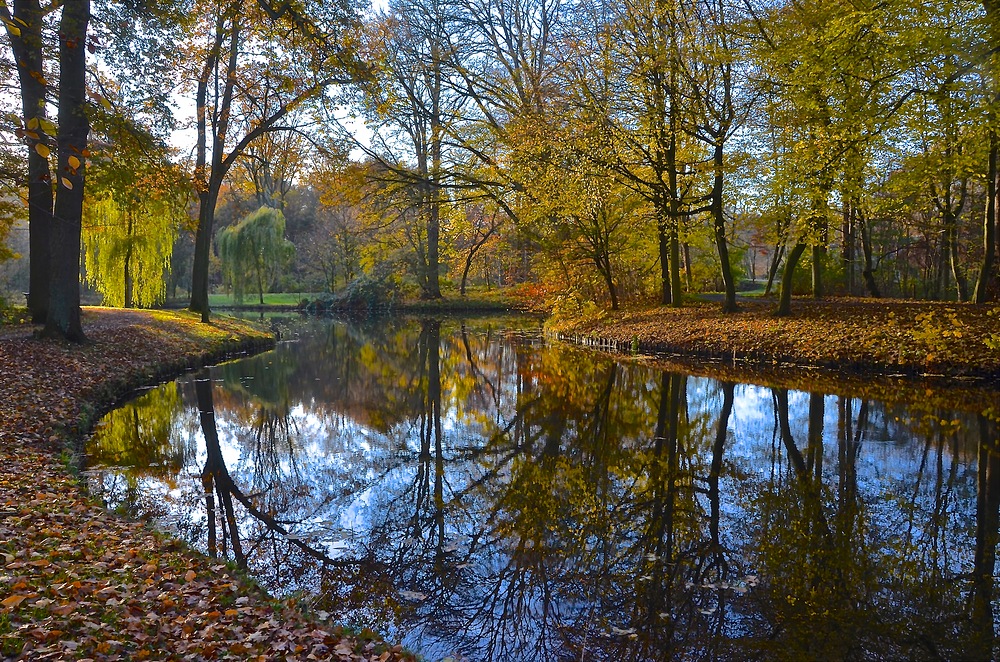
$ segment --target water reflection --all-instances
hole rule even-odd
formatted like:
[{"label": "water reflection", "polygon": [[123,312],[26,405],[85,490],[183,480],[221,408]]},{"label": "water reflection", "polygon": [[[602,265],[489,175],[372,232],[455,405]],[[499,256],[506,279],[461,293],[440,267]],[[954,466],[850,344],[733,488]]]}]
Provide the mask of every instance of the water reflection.
[{"label": "water reflection", "polygon": [[312,320],[293,326],[275,352],[224,365],[153,391],[108,416],[91,440],[92,489],[114,507],[156,518],[205,551],[244,565],[272,592],[305,591],[338,621],[373,627],[433,659],[505,660],[816,659],[989,659],[995,652],[996,603],[993,584],[1000,502],[1000,456],[996,423],[978,412],[885,404],[864,399],[724,382],[623,364],[570,347],[543,345],[530,322],[511,320],[427,320],[358,324]]}]

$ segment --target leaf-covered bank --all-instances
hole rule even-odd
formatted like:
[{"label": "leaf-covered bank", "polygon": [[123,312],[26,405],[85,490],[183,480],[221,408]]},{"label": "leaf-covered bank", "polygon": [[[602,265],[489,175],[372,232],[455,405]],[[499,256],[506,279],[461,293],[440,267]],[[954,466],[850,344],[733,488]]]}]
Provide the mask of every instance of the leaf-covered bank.
[{"label": "leaf-covered bank", "polygon": [[790,367],[819,368],[848,377],[883,375],[961,378],[993,384],[1000,380],[1000,308],[965,304],[859,299],[797,300],[793,317],[774,317],[772,302],[742,301],[740,313],[724,314],[715,303],[697,303],[680,308],[660,307],[570,319],[549,320],[548,331],[561,338],[631,353],[681,356],[682,360],[716,359],[745,367],[772,371]]},{"label": "leaf-covered bank", "polygon": [[127,521],[106,511],[88,496],[73,475],[69,451],[102,412],[140,386],[185,369],[272,344],[272,335],[243,322],[218,317],[212,325],[199,324],[197,316],[184,312],[148,312],[87,309],[84,315],[85,346],[36,339],[34,326],[22,325],[0,328],[0,568],[0,656],[4,659],[173,659],[300,659],[381,660],[400,659],[404,654],[368,636],[350,636],[341,629],[321,625],[293,600],[276,601],[224,563],[200,554],[140,523]]}]

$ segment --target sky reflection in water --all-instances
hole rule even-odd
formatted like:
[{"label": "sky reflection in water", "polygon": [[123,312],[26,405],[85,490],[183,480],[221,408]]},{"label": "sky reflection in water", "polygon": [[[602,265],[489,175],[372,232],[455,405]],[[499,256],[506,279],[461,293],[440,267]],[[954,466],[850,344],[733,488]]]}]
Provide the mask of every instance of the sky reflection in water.
[{"label": "sky reflection in water", "polygon": [[973,412],[936,411],[844,397],[727,383],[622,364],[580,349],[541,341],[533,321],[495,318],[474,320],[282,321],[287,339],[273,352],[225,365],[156,388],[106,417],[89,443],[91,489],[112,507],[160,522],[201,550],[243,564],[272,593],[305,592],[336,622],[371,627],[432,659],[480,660],[841,659],[987,659],[994,650],[993,580],[1000,482],[996,425]]}]

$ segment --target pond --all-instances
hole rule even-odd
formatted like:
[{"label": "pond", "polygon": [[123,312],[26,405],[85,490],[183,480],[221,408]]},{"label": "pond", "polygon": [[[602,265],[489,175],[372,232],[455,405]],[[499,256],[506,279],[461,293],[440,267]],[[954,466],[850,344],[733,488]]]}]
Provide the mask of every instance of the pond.
[{"label": "pond", "polygon": [[274,351],[217,366],[148,391],[102,419],[88,445],[90,489],[111,507],[158,523],[202,551],[244,566],[272,594],[306,594],[319,614],[337,623],[371,628],[428,659],[506,661],[716,659],[985,659],[993,657],[997,607],[993,584],[1000,492],[997,424],[970,405],[967,411],[720,381],[672,372],[543,339],[537,320],[495,317],[478,319],[278,320],[284,338]]}]

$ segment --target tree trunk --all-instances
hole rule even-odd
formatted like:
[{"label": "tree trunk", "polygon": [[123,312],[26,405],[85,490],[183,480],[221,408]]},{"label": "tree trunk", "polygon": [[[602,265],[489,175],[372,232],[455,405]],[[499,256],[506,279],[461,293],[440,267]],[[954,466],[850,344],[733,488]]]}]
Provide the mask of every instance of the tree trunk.
[{"label": "tree trunk", "polygon": [[812,295],[815,299],[819,299],[824,296],[823,273],[823,264],[826,252],[824,247],[818,245],[811,248]]},{"label": "tree trunk", "polygon": [[848,294],[855,295],[855,263],[854,251],[856,241],[855,237],[856,225],[856,209],[853,200],[846,195],[842,194],[843,199],[842,232],[843,239],[842,244],[841,257],[845,275],[845,282]]},{"label": "tree trunk", "polygon": [[955,279],[957,295],[959,302],[965,302],[969,300],[968,291],[968,282],[960,263],[960,259],[958,251],[958,237],[957,220],[956,218],[951,230],[951,237],[949,243],[949,260],[952,276]]},{"label": "tree trunk", "polygon": [[126,252],[124,267],[124,296],[123,307],[127,309],[132,308],[133,288],[133,282],[130,270],[131,252],[131,247]]},{"label": "tree trunk", "polygon": [[466,289],[468,277],[471,267],[473,257],[475,253],[474,251],[470,251],[465,257],[460,284],[460,296],[464,297],[466,294]]},{"label": "tree trunk", "polygon": [[443,129],[441,115],[442,76],[441,71],[440,46],[437,42],[431,45],[431,66],[433,67],[431,93],[430,124],[430,170],[428,184],[428,193],[430,206],[427,228],[427,267],[425,297],[431,299],[441,299],[439,254],[442,153]]},{"label": "tree trunk", "polygon": [[90,0],[68,0],[64,5],[60,26],[60,86],[58,98],[58,178],[50,245],[52,263],[48,312],[45,329],[45,335],[61,337],[76,342],[82,342],[84,338],[81,322],[80,299],[80,266],[82,214],[85,174],[85,158],[90,126],[85,110],[86,90],[86,42],[90,11]]},{"label": "tree trunk", "polygon": [[874,298],[880,298],[881,294],[874,276],[873,255],[871,242],[870,229],[866,218],[859,213],[857,216],[857,228],[860,235],[864,264],[864,268],[862,274],[869,295]]},{"label": "tree trunk", "polygon": [[787,258],[782,276],[779,297],[779,303],[774,315],[781,316],[789,316],[791,313],[790,303],[791,304],[792,283],[794,275],[794,271],[798,261],[807,247],[805,243],[799,242],[792,249]]},{"label": "tree trunk", "polygon": [[714,148],[713,160],[714,166],[714,179],[711,197],[711,209],[715,241],[720,260],[725,292],[725,299],[723,305],[723,312],[729,313],[737,311],[735,283],[730,262],[726,232],[723,203],[723,186],[724,182],[723,161],[724,156],[722,140]]},{"label": "tree trunk", "polygon": [[[992,98],[993,107],[989,114],[989,151],[987,193],[988,197],[984,225],[984,256],[979,278],[976,285],[975,302],[980,304],[997,300],[999,286],[997,268],[997,233],[1000,222],[997,197],[1000,193],[998,181],[998,134],[995,128],[997,117],[997,107],[1000,103],[1000,55],[993,51],[987,66],[987,79]],[[987,44],[995,46],[1000,38],[1000,4],[995,0],[982,0],[987,20],[988,31]]]},{"label": "tree trunk", "polygon": [[432,299],[441,299],[440,282],[439,248],[440,234],[440,217],[439,194],[436,183],[431,183],[432,193],[432,199],[428,215],[427,228],[427,269],[425,287],[425,298]]},{"label": "tree trunk", "polygon": [[681,212],[681,206],[680,195],[677,178],[676,145],[676,111],[671,110],[671,132],[667,156],[668,178],[670,196],[669,205],[669,220],[670,224],[668,230],[669,249],[670,300],[670,305],[674,307],[681,307],[683,303],[683,297],[679,265],[680,261],[679,236]]},{"label": "tree trunk", "polygon": [[595,266],[603,278],[607,286],[611,302],[611,306],[612,310],[619,310],[619,305],[617,291],[613,281],[612,271],[610,261],[610,257],[606,253],[594,256],[594,262]]},{"label": "tree trunk", "polygon": [[127,309],[132,307],[133,291],[133,280],[131,270],[131,266],[133,250],[133,233],[134,235],[133,215],[131,209],[125,210],[126,218],[126,235],[127,245],[124,258],[124,290],[123,307]]},{"label": "tree trunk", "polygon": [[774,281],[777,276],[777,274],[785,248],[784,244],[775,246],[772,256],[771,262],[769,266],[767,280],[764,295],[766,296],[770,295],[772,290]]},{"label": "tree trunk", "polygon": [[264,305],[264,301],[263,296],[265,287],[264,286],[264,268],[258,259],[257,274],[257,280],[259,299],[259,303],[262,307]]},{"label": "tree trunk", "polygon": [[48,158],[37,152],[36,145],[43,145],[42,152],[51,147],[49,139],[41,125],[41,121],[46,119],[45,85],[43,76],[42,31],[43,13],[37,0],[15,0],[13,15],[21,31],[20,36],[9,35],[16,63],[25,128],[35,134],[26,136],[30,139],[27,162],[27,184],[29,243],[29,288],[27,306],[34,324],[45,323],[48,312],[51,268],[49,232],[52,224],[53,196]]},{"label": "tree trunk", "polygon": [[199,194],[199,219],[196,231],[193,262],[190,310],[201,314],[201,321],[207,324],[210,320],[210,310],[208,298],[208,285],[211,244],[215,207],[218,197],[218,189],[213,185],[210,189]]},{"label": "tree trunk", "polygon": [[688,242],[683,242],[682,247],[682,251],[684,260],[685,284],[686,292],[691,293],[693,290],[693,277],[691,265],[692,263],[690,250],[690,246]]},{"label": "tree trunk", "polygon": [[670,305],[672,301],[670,282],[670,259],[668,229],[668,214],[666,209],[662,208],[662,200],[657,215],[658,252],[660,264],[661,294],[661,305]]},{"label": "tree trunk", "polygon": [[[216,71],[226,33],[224,16],[220,14],[216,23],[214,41],[201,73],[196,92],[197,132],[195,181],[199,194],[199,218],[196,233],[192,272],[192,282],[190,310],[200,313],[202,323],[210,323],[210,310],[208,296],[208,281],[214,216],[222,179],[225,174],[222,167],[226,136],[228,132],[232,98],[236,75],[240,29],[235,20],[230,30],[230,55],[225,73]],[[208,172],[207,145],[209,118],[208,100],[209,83],[212,76],[225,75],[225,86],[222,99],[211,122],[213,130],[211,168]]]},{"label": "tree trunk", "polygon": [[997,220],[998,136],[996,130],[990,129],[989,134],[989,147],[986,208],[983,224],[983,259],[978,280],[976,284],[974,298],[975,303],[981,305],[995,298],[996,278],[995,258],[997,250],[997,242],[996,238]]},{"label": "tree trunk", "polygon": [[810,222],[814,235],[818,238],[812,247],[811,256],[812,294],[815,299],[819,299],[825,296],[824,279],[825,263],[827,252],[829,225],[828,213],[829,209],[828,196],[832,186],[825,178],[821,181],[822,187],[813,203],[812,217]]}]

